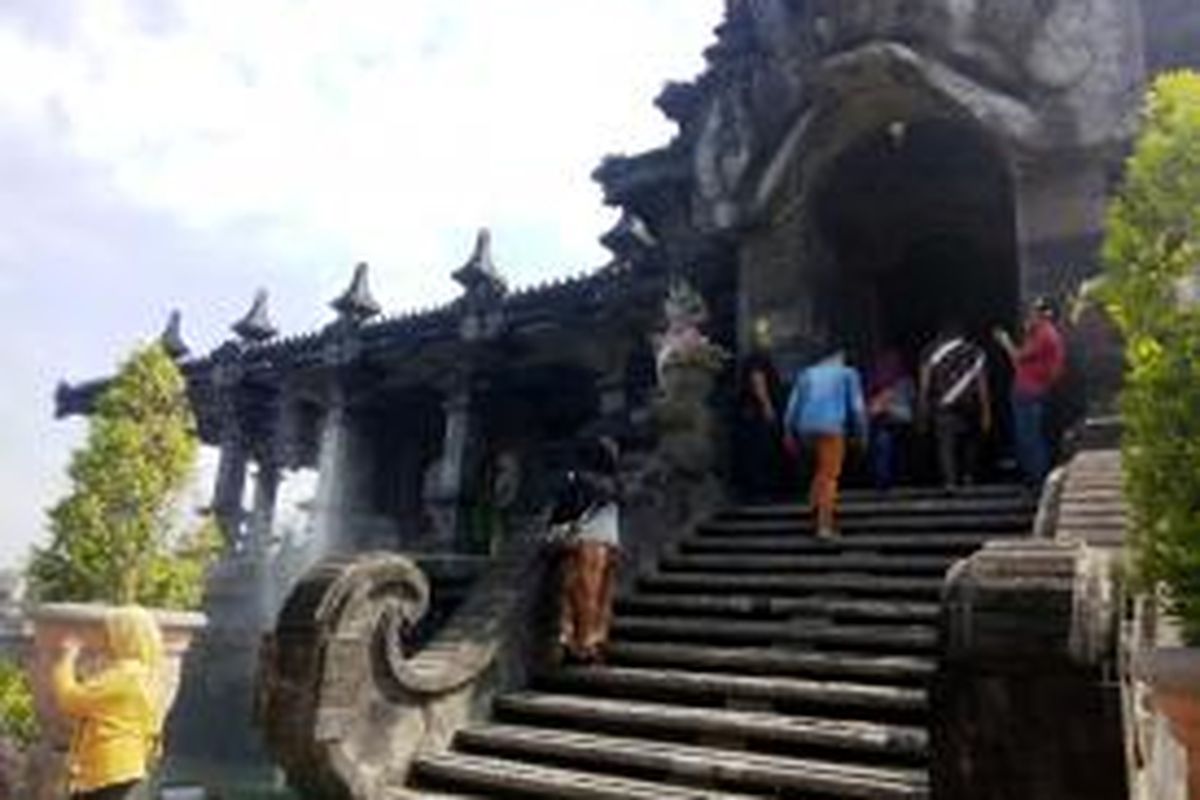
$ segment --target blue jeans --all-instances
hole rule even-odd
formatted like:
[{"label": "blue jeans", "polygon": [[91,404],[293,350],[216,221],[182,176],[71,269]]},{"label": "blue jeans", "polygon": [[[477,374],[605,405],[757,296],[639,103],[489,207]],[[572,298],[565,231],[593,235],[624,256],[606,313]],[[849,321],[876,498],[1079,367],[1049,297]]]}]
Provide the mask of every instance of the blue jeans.
[{"label": "blue jeans", "polygon": [[1014,394],[1012,400],[1015,447],[1018,464],[1027,482],[1033,485],[1040,485],[1045,479],[1051,467],[1050,447],[1044,426],[1046,400],[1041,397],[1028,397]]},{"label": "blue jeans", "polygon": [[895,485],[897,479],[899,450],[901,431],[897,426],[880,422],[871,425],[870,457],[873,479],[877,489],[888,489]]}]

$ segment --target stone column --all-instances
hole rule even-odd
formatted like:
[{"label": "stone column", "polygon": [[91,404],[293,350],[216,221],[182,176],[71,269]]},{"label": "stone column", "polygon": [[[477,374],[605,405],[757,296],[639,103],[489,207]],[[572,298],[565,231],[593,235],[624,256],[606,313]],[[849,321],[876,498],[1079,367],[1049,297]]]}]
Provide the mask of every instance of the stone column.
[{"label": "stone column", "polygon": [[271,405],[267,412],[267,423],[262,434],[264,438],[258,449],[252,506],[246,536],[248,550],[260,559],[266,559],[273,537],[278,496],[284,470],[292,459],[296,425],[295,406],[286,390],[281,388],[271,401]]},{"label": "stone column", "polygon": [[351,417],[347,404],[346,391],[335,381],[331,388],[320,437],[318,463],[318,480],[315,504],[316,557],[351,550],[354,545],[349,516],[353,463]]},{"label": "stone column", "polygon": [[475,436],[470,382],[461,378],[446,386],[443,403],[444,421],[443,445],[440,458],[431,466],[425,489],[426,504],[434,520],[434,545],[441,550],[457,550],[463,523],[463,504],[470,489],[470,458]]},{"label": "stone column", "polygon": [[254,500],[247,532],[247,547],[257,558],[265,558],[271,542],[280,475],[279,465],[272,459],[265,458],[257,463],[257,472],[255,476]]},{"label": "stone column", "polygon": [[237,552],[244,544],[242,526],[245,514],[243,503],[248,455],[243,431],[234,404],[230,403],[225,413],[220,448],[220,455],[212,502],[212,508],[225,539],[228,552]]}]

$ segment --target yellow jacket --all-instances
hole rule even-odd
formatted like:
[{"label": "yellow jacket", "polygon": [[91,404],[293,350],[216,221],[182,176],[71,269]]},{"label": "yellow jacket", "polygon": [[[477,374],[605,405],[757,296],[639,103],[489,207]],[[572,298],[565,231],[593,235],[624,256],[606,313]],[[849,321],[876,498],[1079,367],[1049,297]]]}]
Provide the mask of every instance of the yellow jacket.
[{"label": "yellow jacket", "polygon": [[146,776],[149,762],[157,748],[161,722],[155,648],[162,644],[138,642],[139,632],[119,623],[107,625],[112,663],[94,678],[81,682],[76,678],[75,658],[63,657],[55,666],[52,677],[55,694],[63,712],[77,721],[69,753],[70,789],[74,792],[86,792],[114,784],[140,780]]}]

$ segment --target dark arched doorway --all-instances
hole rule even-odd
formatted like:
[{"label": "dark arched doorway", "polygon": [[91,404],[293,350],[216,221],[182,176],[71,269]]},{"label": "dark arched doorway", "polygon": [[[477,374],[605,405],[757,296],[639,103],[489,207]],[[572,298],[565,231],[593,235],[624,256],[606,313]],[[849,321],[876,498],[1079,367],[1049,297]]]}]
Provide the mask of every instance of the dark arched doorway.
[{"label": "dark arched doorway", "polygon": [[826,311],[834,333],[863,360],[882,347],[895,346],[913,357],[945,320],[955,319],[981,338],[995,325],[1011,326],[1018,314],[1019,286],[1013,189],[1006,163],[987,140],[969,126],[945,120],[928,120],[910,123],[893,123],[858,140],[833,161],[816,189],[814,209],[819,231],[832,252],[831,305]]}]

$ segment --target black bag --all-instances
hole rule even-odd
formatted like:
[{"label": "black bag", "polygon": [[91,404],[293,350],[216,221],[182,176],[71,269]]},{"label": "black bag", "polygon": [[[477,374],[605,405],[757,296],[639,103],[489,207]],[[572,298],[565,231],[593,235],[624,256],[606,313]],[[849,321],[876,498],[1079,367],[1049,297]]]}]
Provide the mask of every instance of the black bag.
[{"label": "black bag", "polygon": [[556,493],[549,520],[550,525],[562,525],[576,521],[590,508],[593,502],[586,483],[580,479],[579,474],[574,470],[567,472]]}]

